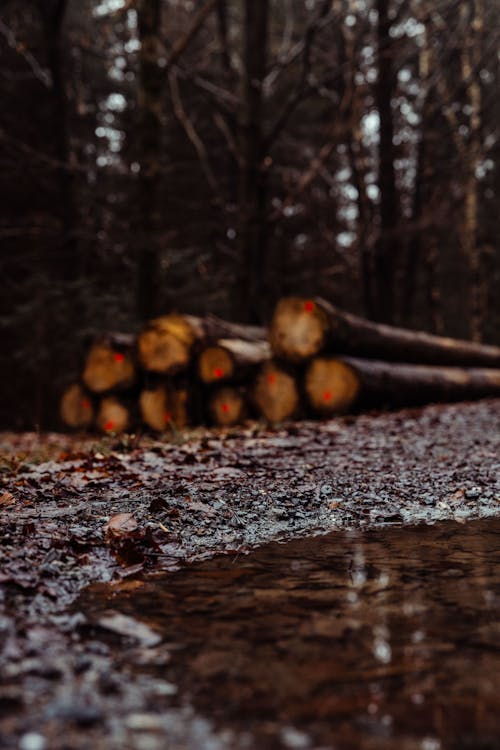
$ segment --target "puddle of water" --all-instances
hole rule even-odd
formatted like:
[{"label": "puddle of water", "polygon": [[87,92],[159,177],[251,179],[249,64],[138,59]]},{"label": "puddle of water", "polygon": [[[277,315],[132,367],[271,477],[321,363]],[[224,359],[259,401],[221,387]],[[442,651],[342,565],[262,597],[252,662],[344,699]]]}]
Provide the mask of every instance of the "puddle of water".
[{"label": "puddle of water", "polygon": [[280,544],[274,542],[239,560],[223,556],[124,590],[108,585],[94,586],[86,592],[77,605],[95,622],[109,608],[148,623],[172,647],[169,665],[156,668],[164,678],[178,685],[181,698],[220,726],[244,733],[247,748],[323,748],[383,750],[487,750],[500,747],[500,520],[492,519],[462,525],[451,522],[434,526],[332,534]]}]

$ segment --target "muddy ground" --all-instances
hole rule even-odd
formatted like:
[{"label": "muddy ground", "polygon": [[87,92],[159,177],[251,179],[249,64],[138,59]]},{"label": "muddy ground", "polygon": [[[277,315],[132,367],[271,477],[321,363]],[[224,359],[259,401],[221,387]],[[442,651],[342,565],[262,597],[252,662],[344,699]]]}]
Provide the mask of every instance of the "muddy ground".
[{"label": "muddy ground", "polygon": [[[177,694],[176,685],[151,673],[147,666],[169,657],[149,631],[135,621],[112,620],[100,625],[118,637],[106,646],[74,602],[87,584],[117,580],[116,590],[132,590],[145,576],[176,569],[223,551],[236,560],[263,542],[340,529],[395,526],[451,519],[461,522],[500,515],[500,399],[314,423],[298,423],[271,431],[253,423],[237,430],[175,434],[162,441],[144,437],[94,439],[67,435],[1,434],[0,517],[1,521],[0,598],[0,746],[25,750],[131,747],[139,750],[237,747],[235,738],[197,715]],[[131,660],[145,668],[131,680],[126,672]]]}]

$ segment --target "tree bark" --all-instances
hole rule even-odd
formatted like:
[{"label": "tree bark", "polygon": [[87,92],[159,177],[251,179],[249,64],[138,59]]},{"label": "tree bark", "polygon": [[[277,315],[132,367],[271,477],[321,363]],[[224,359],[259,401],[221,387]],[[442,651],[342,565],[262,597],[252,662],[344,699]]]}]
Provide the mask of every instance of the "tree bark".
[{"label": "tree bark", "polygon": [[138,205],[139,212],[138,221],[139,250],[138,261],[137,311],[140,320],[148,320],[156,311],[158,289],[157,285],[159,270],[161,219],[162,204],[161,197],[162,116],[163,106],[165,76],[159,64],[160,50],[161,0],[140,0],[138,8],[138,20],[140,44],[139,63],[139,82],[138,105],[140,155],[139,160],[140,165]]},{"label": "tree bark", "polygon": [[297,363],[305,361],[323,351],[338,354],[349,354],[377,359],[382,358],[394,361],[466,366],[500,367],[500,347],[484,345],[372,322],[341,310],[322,299],[284,298],[278,303],[269,330],[270,343],[275,356],[284,360]]},{"label": "tree bark", "polygon": [[395,87],[395,77],[391,45],[391,21],[389,17],[389,0],[377,0],[378,19],[376,28],[378,75],[375,90],[375,100],[379,115],[379,168],[380,216],[379,234],[375,246],[374,262],[376,289],[376,299],[373,314],[376,319],[388,323],[393,322],[395,309],[395,272],[398,247],[397,232],[400,222],[400,208],[397,194],[395,172],[394,125],[392,109],[392,103]]},{"label": "tree bark", "polygon": [[312,360],[305,374],[305,391],[310,405],[314,411],[324,416],[347,412],[355,406],[374,406],[378,407],[412,405],[436,402],[461,400],[500,395],[500,369],[472,369],[403,364],[344,357],[335,359],[318,357]]},{"label": "tree bark", "polygon": [[242,164],[240,175],[240,194],[239,198],[241,259],[243,272],[239,305],[239,312],[246,320],[260,320],[262,313],[264,263],[266,255],[268,225],[266,213],[267,193],[266,176],[264,160],[265,140],[263,129],[263,93],[262,86],[266,71],[267,60],[269,0],[244,0],[243,85],[242,121],[240,125],[240,144]]}]

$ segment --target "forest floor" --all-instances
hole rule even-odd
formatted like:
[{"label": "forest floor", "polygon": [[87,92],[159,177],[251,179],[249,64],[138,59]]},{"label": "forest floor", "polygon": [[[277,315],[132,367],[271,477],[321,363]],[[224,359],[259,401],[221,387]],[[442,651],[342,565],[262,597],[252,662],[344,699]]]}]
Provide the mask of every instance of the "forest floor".
[{"label": "forest floor", "polygon": [[[228,431],[194,430],[158,441],[147,436],[97,439],[60,434],[0,433],[0,734],[2,747],[35,750],[130,747],[138,750],[225,747],[223,736],[215,736],[177,706],[170,719],[167,737],[146,730],[142,734],[134,727],[175,702],[175,685],[146,673],[128,685],[121,666],[103,644],[90,638],[85,613],[75,609],[75,601],[89,583],[116,581],[119,589],[132,589],[146,575],[175,570],[222,552],[237,560],[265,542],[345,529],[364,529],[433,523],[443,520],[465,521],[500,515],[500,399],[315,422],[294,423],[271,431],[256,423]],[[147,660],[155,639],[144,624],[114,617],[103,626],[138,643],[135,658]]]}]

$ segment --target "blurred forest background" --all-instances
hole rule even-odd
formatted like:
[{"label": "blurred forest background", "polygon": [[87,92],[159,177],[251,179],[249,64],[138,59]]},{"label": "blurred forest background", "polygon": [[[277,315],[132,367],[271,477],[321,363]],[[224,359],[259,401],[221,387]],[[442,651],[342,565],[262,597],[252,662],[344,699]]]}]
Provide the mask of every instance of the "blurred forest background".
[{"label": "blurred forest background", "polygon": [[499,0],[2,0],[0,8],[0,127],[1,425],[22,428],[55,426],[60,389],[76,374],[84,340],[95,330],[135,331],[145,319],[170,310],[202,314],[208,311],[237,321],[266,322],[277,298],[290,293],[319,294],[343,307],[376,319],[500,344],[500,5]]}]

